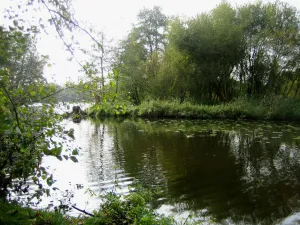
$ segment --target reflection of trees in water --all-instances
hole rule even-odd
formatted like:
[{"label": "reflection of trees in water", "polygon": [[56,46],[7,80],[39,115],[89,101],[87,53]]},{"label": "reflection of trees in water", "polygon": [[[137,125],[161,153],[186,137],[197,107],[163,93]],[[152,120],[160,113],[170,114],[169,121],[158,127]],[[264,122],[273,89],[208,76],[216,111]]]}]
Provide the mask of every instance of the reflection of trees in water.
[{"label": "reflection of trees in water", "polygon": [[[297,144],[292,142],[292,138],[290,134],[285,133],[275,136],[271,129],[258,131],[252,128],[251,132],[242,129],[234,129],[230,132],[218,130],[213,132],[208,130],[195,134],[192,138],[188,138],[184,131],[167,128],[162,128],[162,125],[150,125],[145,122],[128,122],[108,126],[109,133],[114,136],[113,140],[116,160],[127,173],[149,184],[155,184],[166,185],[168,192],[168,199],[177,206],[177,211],[186,210],[187,205],[192,209],[208,209],[208,213],[218,219],[230,218],[234,221],[248,221],[252,223],[264,222],[268,224],[289,214],[299,199],[297,195],[299,188],[299,161],[300,157]],[[184,128],[184,124],[179,125]],[[279,125],[276,129],[281,129]]]},{"label": "reflection of trees in water", "polygon": [[110,128],[113,140],[113,149],[112,149],[114,157],[115,157],[117,164],[120,169],[123,169],[123,161],[124,163],[122,148],[120,147],[119,140],[120,140],[119,133],[119,128],[117,124],[115,124],[107,128]]},{"label": "reflection of trees in water", "polygon": [[153,143],[149,139],[153,138],[147,135],[143,135],[143,131],[139,131],[135,127],[128,123],[120,123],[109,126],[109,133],[113,135],[114,149],[114,154],[119,166],[127,173],[131,176],[133,176],[141,181],[145,184],[149,184],[152,185],[157,184],[161,184],[164,179],[163,174],[161,170],[159,160],[161,152],[159,148],[155,148],[151,143]]},{"label": "reflection of trees in water", "polygon": [[86,164],[88,173],[87,175],[89,183],[89,187],[93,189],[98,188],[101,190],[102,184],[98,183],[107,180],[113,180],[115,176],[114,171],[115,171],[114,167],[115,163],[114,158],[111,151],[112,145],[112,139],[107,133],[107,126],[104,124],[100,124],[96,123],[88,127],[87,136],[86,144],[84,149],[87,154]]},{"label": "reflection of trees in water", "polygon": [[[243,191],[249,196],[249,200],[254,207],[253,214],[255,217],[269,219],[271,215],[274,219],[286,216],[292,212],[293,208],[299,207],[299,199],[298,195],[300,187],[300,168],[299,164],[300,158],[300,153],[297,146],[290,142],[286,142],[288,138],[277,138],[271,130],[270,132],[265,132],[262,137],[248,136],[240,134],[237,134],[231,139],[238,140],[237,142],[232,141],[231,146],[232,151],[236,158],[237,163],[242,166],[240,173],[241,178],[244,183]],[[269,141],[264,141],[264,139],[271,140]]]}]

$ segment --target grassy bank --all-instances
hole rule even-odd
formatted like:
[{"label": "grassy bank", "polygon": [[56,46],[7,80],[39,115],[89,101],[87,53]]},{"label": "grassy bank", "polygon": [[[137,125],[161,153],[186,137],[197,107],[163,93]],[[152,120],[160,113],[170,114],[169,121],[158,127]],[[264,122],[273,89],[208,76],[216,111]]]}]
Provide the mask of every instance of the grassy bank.
[{"label": "grassy bank", "polygon": [[107,104],[103,106],[94,106],[89,110],[89,115],[96,118],[111,116],[126,116],[152,118],[176,118],[199,119],[244,119],[267,120],[279,120],[300,121],[300,100],[294,99],[289,99],[278,97],[269,97],[271,98],[259,99],[239,99],[228,103],[215,105],[198,105],[187,102],[181,103],[174,101],[147,101],[138,106],[132,106],[128,107],[123,105],[122,107],[114,104]]},{"label": "grassy bank", "polygon": [[118,195],[112,192],[108,193],[104,196],[102,196],[104,203],[100,206],[99,210],[94,211],[90,216],[85,215],[78,217],[73,217],[67,216],[61,212],[34,210],[30,208],[22,207],[15,203],[6,203],[0,200],[0,224],[7,225],[79,225],[77,224],[86,225],[95,225],[118,224],[133,224],[162,225],[177,224],[172,218],[157,215],[152,207],[152,203],[156,196],[155,192],[147,190],[136,185],[135,191],[126,196]]}]

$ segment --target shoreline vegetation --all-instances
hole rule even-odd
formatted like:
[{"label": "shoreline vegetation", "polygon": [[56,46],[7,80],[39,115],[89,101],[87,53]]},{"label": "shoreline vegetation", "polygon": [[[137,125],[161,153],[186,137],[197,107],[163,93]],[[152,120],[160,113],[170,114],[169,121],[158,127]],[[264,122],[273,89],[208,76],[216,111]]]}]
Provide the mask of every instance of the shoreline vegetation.
[{"label": "shoreline vegetation", "polygon": [[108,103],[100,105],[93,105],[88,111],[89,116],[93,118],[112,117],[129,117],[152,118],[172,118],[195,119],[232,119],[259,120],[282,121],[300,121],[300,100],[285,98],[279,96],[275,97],[262,99],[238,99],[234,101],[216,105],[206,105],[194,104],[190,102],[185,102],[181,103],[178,101],[154,101],[152,100],[143,102],[137,106],[133,106],[120,105],[113,103]]},{"label": "shoreline vegetation", "polygon": [[125,196],[116,193],[112,191],[104,195],[99,196],[104,200],[97,210],[91,213],[73,206],[72,207],[68,206],[67,208],[74,208],[83,213],[76,217],[67,215],[66,205],[61,205],[64,207],[56,207],[54,212],[48,209],[44,210],[38,210],[27,207],[23,207],[16,202],[10,202],[0,201],[0,224],[7,225],[79,225],[77,224],[86,225],[95,225],[118,224],[129,224],[166,225],[177,224],[173,218],[162,215],[156,213],[153,207],[155,200],[159,195],[159,190],[147,189],[139,185],[134,186],[134,191]]}]

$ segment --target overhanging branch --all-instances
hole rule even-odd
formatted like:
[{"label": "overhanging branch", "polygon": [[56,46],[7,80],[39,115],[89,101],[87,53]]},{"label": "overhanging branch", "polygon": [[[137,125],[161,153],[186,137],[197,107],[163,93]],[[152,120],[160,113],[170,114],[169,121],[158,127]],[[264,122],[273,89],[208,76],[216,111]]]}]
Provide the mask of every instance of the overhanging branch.
[{"label": "overhanging branch", "polygon": [[5,87],[5,85],[1,82],[0,81],[0,85],[4,91],[10,102],[13,108],[13,109],[17,123],[18,128],[21,130],[19,119],[17,108],[12,99],[9,93]]},{"label": "overhanging branch", "polygon": [[72,20],[66,17],[59,12],[49,8],[47,4],[43,1],[42,2],[45,6],[51,15],[51,12],[56,14],[60,16],[62,18],[69,23],[74,25],[74,26],[78,28],[88,35],[94,42],[96,42],[99,47],[100,47],[102,52],[104,52],[103,46],[90,34],[91,33],[87,31],[87,30],[83,28],[78,24]]}]

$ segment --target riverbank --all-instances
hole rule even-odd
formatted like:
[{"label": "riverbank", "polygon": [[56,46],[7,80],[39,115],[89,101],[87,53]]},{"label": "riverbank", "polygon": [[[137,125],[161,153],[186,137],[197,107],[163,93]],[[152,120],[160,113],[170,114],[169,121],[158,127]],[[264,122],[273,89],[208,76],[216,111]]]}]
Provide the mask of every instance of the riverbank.
[{"label": "riverbank", "polygon": [[0,200],[0,224],[9,225],[45,225],[43,224],[52,225],[87,225],[124,224],[157,224],[167,225],[176,224],[174,219],[157,214],[151,205],[155,198],[156,193],[145,189],[138,185],[135,188],[135,192],[132,192],[126,196],[112,192],[108,193],[102,197],[104,201],[100,208],[92,213],[73,207],[82,212],[83,212],[82,216],[75,217],[67,216],[65,208],[56,207],[56,211],[44,210],[36,210],[26,207],[22,207],[16,203],[8,203]]},{"label": "riverbank", "polygon": [[146,101],[138,106],[131,106],[110,104],[108,103],[103,106],[95,105],[89,109],[89,115],[95,118],[123,116],[149,118],[175,118],[198,119],[238,119],[261,120],[273,120],[300,121],[300,100],[277,97],[256,100],[258,99],[240,99],[228,103],[215,105],[198,105],[188,102],[180,103],[176,101]]},{"label": "riverbank", "polygon": [[6,203],[1,201],[0,204],[0,224],[15,225],[22,225],[45,224],[62,224],[60,225],[69,224],[67,225],[76,224],[80,224],[80,223],[82,219],[74,219],[67,217],[62,214],[57,212],[53,212],[38,210],[34,210],[30,208],[26,207],[22,207],[16,203]]}]

